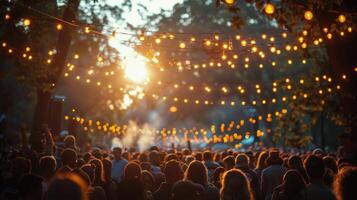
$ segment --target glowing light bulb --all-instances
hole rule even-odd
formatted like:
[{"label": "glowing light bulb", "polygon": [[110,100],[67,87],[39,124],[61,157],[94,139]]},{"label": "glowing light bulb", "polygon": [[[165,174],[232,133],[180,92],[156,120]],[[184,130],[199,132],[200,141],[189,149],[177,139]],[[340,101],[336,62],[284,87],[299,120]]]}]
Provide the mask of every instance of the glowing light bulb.
[{"label": "glowing light bulb", "polygon": [[274,13],[275,12],[275,8],[273,4],[269,3],[265,4],[265,5],[264,9],[265,13],[270,15]]},{"label": "glowing light bulb", "polygon": [[305,19],[309,21],[313,19],[313,17],[314,17],[312,12],[310,10],[306,10],[308,11],[305,11],[304,16]]},{"label": "glowing light bulb", "polygon": [[346,19],[345,15],[341,14],[338,16],[338,21],[341,23],[343,23],[347,20]]},{"label": "glowing light bulb", "polygon": [[229,5],[230,5],[234,4],[235,0],[225,0],[225,3]]},{"label": "glowing light bulb", "polygon": [[179,47],[183,49],[184,48],[186,47],[186,44],[182,42],[181,42],[179,46]]},{"label": "glowing light bulb", "polygon": [[25,26],[29,26],[31,24],[31,20],[26,18],[26,19],[23,20],[23,25]]},{"label": "glowing light bulb", "polygon": [[156,38],[155,41],[156,44],[160,44],[161,43],[161,39],[160,38]]},{"label": "glowing light bulb", "polygon": [[205,43],[206,46],[210,46],[211,45],[211,41],[210,40],[206,40]]}]

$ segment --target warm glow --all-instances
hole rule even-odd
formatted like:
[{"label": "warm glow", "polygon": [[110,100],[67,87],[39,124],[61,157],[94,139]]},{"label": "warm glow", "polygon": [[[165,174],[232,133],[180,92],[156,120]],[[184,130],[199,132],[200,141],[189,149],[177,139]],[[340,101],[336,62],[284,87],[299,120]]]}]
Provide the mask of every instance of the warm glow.
[{"label": "warm glow", "polygon": [[338,16],[338,20],[340,23],[344,23],[346,21],[346,17],[342,14]]},{"label": "warm glow", "polygon": [[234,3],[236,1],[234,0],[225,0],[226,3],[230,5]]},{"label": "warm glow", "polygon": [[275,9],[274,5],[273,5],[269,3],[267,3],[264,8],[265,13],[268,14],[273,14],[275,11]]},{"label": "warm glow", "polygon": [[62,24],[57,24],[56,27],[57,30],[62,30],[63,27]]},{"label": "warm glow", "polygon": [[123,63],[124,65],[125,78],[126,78],[131,81],[138,83],[145,83],[148,79],[148,72],[146,66],[146,62],[145,58],[139,55],[134,55],[124,59]]},{"label": "warm glow", "polygon": [[304,16],[305,19],[308,20],[312,20],[313,16],[313,13],[312,12],[308,10],[309,11],[305,11]]},{"label": "warm glow", "polygon": [[25,26],[29,26],[31,23],[30,19],[24,19],[23,22],[24,27]]}]

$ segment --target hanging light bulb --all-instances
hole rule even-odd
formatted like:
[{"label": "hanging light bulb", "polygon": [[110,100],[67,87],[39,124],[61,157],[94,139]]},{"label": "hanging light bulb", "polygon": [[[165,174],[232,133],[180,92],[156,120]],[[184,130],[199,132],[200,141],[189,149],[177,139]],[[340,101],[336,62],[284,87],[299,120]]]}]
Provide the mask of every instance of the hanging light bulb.
[{"label": "hanging light bulb", "polygon": [[273,4],[269,3],[265,4],[265,5],[264,9],[265,13],[270,15],[274,13],[275,12],[275,8]]},{"label": "hanging light bulb", "polygon": [[308,11],[305,11],[304,16],[305,19],[309,21],[313,19],[313,14],[310,10],[306,10]]},{"label": "hanging light bulb", "polygon": [[29,19],[24,19],[23,22],[24,27],[25,26],[29,26],[31,24],[31,20]]},{"label": "hanging light bulb", "polygon": [[229,5],[230,5],[234,4],[235,0],[225,0],[225,3]]},{"label": "hanging light bulb", "polygon": [[345,15],[341,14],[338,16],[338,21],[341,23],[343,23],[347,20],[346,19]]},{"label": "hanging light bulb", "polygon": [[183,49],[184,48],[186,47],[186,44],[182,42],[181,42],[179,46],[179,47]]},{"label": "hanging light bulb", "polygon": [[62,24],[58,23],[56,26],[57,31],[58,30],[62,30],[63,28]]}]

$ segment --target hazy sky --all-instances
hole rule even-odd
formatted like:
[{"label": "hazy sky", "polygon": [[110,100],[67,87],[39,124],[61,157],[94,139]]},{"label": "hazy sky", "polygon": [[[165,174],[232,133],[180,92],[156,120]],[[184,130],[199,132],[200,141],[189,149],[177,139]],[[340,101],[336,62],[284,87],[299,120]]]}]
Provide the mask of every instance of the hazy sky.
[{"label": "hazy sky", "polygon": [[[138,12],[138,10],[141,7],[137,5],[141,4],[144,6],[148,9],[148,13],[146,14],[150,14],[159,13],[161,9],[168,10],[172,10],[173,6],[177,3],[179,3],[183,1],[181,0],[131,0],[132,4],[132,8],[131,10],[126,12],[123,16],[125,21],[134,25],[140,25],[145,24],[145,22],[141,17],[141,13]],[[124,0],[107,0],[109,4],[118,4]]]},{"label": "hazy sky", "polygon": [[[142,19],[142,14],[150,15],[153,14],[158,13],[163,9],[169,11],[171,11],[174,5],[178,3],[182,2],[182,0],[131,0],[132,4],[132,9],[126,11],[123,15],[124,22],[116,25],[114,20],[110,26],[116,26],[120,31],[125,31],[125,24],[129,23],[135,26],[140,26],[146,23],[144,19]],[[132,48],[121,45],[120,42],[128,39],[128,36],[120,35],[117,41],[112,41],[110,44],[118,49],[122,56],[126,57],[127,56],[132,56],[134,52]],[[107,0],[108,4],[119,4],[126,0]],[[141,4],[147,8],[148,12],[139,12],[140,8],[139,4]]]}]

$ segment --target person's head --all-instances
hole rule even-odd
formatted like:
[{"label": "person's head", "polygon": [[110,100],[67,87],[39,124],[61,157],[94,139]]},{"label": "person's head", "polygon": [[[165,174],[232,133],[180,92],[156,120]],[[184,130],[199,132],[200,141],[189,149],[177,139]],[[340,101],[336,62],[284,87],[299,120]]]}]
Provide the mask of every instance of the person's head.
[{"label": "person's head", "polygon": [[322,149],[318,148],[317,148],[313,150],[312,154],[318,156],[323,156],[324,152]]},{"label": "person's head", "polygon": [[299,156],[293,155],[295,156],[290,156],[288,160],[288,165],[289,169],[295,169],[299,170],[299,169],[303,168],[303,164],[302,160]]},{"label": "person's head", "polygon": [[93,168],[95,167],[90,164],[86,164],[84,165],[83,165],[80,169],[85,172],[88,176],[90,180],[90,182],[91,184],[94,180],[95,174],[94,170],[96,170]]},{"label": "person's head", "polygon": [[253,197],[249,182],[247,178],[243,172],[241,170],[237,169],[232,169],[230,170],[225,172],[223,176],[222,187],[220,191],[221,200],[253,200]]},{"label": "person's head", "polygon": [[208,172],[206,167],[202,162],[198,161],[194,161],[190,163],[185,173],[185,180],[188,180],[201,185],[206,186],[208,183]]},{"label": "person's head", "polygon": [[131,162],[127,164],[124,169],[124,179],[127,180],[141,180],[142,177],[140,165],[134,162]]},{"label": "person's head", "polygon": [[130,152],[126,151],[122,153],[122,157],[127,160],[130,161],[131,160],[131,156]]},{"label": "person's head", "polygon": [[201,152],[196,152],[195,157],[196,160],[201,161],[203,160],[203,156]]},{"label": "person's head", "polygon": [[235,165],[235,158],[232,156],[226,156],[223,160],[224,168],[227,170],[233,169]]},{"label": "person's head", "polygon": [[356,189],[357,181],[357,167],[345,167],[340,170],[335,179],[333,186],[334,192],[337,198],[337,200],[353,200],[357,199],[357,193]]},{"label": "person's head", "polygon": [[143,162],[139,164],[141,165],[140,166],[142,170],[146,170],[150,172],[152,171],[151,164],[148,162]]},{"label": "person's head", "polygon": [[110,160],[106,158],[104,158],[103,160],[102,158],[103,170],[104,174],[104,178],[105,180],[109,180],[111,177],[111,172],[112,164]]},{"label": "person's head", "polygon": [[27,200],[35,200],[42,199],[42,185],[43,179],[40,177],[36,175],[29,174],[25,174],[20,180],[18,186],[20,199]]},{"label": "person's head", "polygon": [[66,149],[62,152],[61,157],[62,165],[65,166],[69,166],[70,168],[74,168],[76,167],[77,157],[77,153],[72,149],[68,148]]},{"label": "person's head", "polygon": [[43,177],[43,178],[47,179],[51,177],[56,171],[57,164],[55,158],[52,156],[44,156],[40,158],[39,164],[39,168],[41,173]]},{"label": "person's head", "polygon": [[149,160],[151,164],[155,165],[159,165],[160,163],[160,155],[158,151],[154,150],[150,152],[149,155]]},{"label": "person's head", "polygon": [[178,156],[176,154],[172,153],[171,154],[167,154],[165,157],[164,162],[167,162],[173,160],[179,160]]},{"label": "person's head", "polygon": [[155,180],[153,176],[149,171],[143,170],[141,174],[142,174],[142,182],[143,180],[145,190],[149,191],[154,192],[155,184]]},{"label": "person's head", "polygon": [[50,181],[46,195],[46,200],[65,200],[63,199],[70,200],[87,200],[86,189],[86,185],[82,178],[77,175],[73,174],[75,173],[71,173],[69,174],[58,174]]},{"label": "person's head", "polygon": [[89,152],[85,153],[83,156],[83,158],[86,164],[87,163],[92,159],[92,154]]},{"label": "person's head", "polygon": [[148,162],[149,161],[148,156],[146,153],[143,153],[139,155],[139,158],[138,158],[141,163],[146,162]]},{"label": "person's head", "polygon": [[204,151],[203,156],[203,160],[206,161],[212,161],[212,153],[209,151]]},{"label": "person's head", "polygon": [[336,174],[337,174],[338,170],[337,164],[335,159],[333,158],[335,157],[329,156],[325,156],[324,158],[323,156],[323,161],[325,165],[325,167],[331,170]]},{"label": "person's head", "polygon": [[115,161],[116,160],[120,160],[122,157],[122,149],[120,147],[116,147],[114,148],[113,149],[113,153]]},{"label": "person's head", "polygon": [[256,168],[259,169],[263,169],[267,166],[266,165],[265,163],[268,156],[268,153],[266,151],[262,151],[259,155],[257,160],[257,164]]},{"label": "person's head", "polygon": [[90,160],[89,164],[93,165],[94,167],[94,179],[93,184],[94,186],[98,186],[102,183],[104,182],[104,176],[103,165],[101,161],[102,160],[97,159],[94,159]]},{"label": "person's head", "polygon": [[214,171],[213,176],[213,180],[214,184],[217,188],[221,188],[221,182],[224,172],[226,171],[225,168],[221,167],[217,167]]},{"label": "person's head", "polygon": [[11,168],[12,174],[13,176],[20,177],[24,174],[29,174],[31,171],[31,164],[30,160],[27,159],[23,157],[16,157],[12,162]]},{"label": "person's head", "polygon": [[172,184],[182,179],[183,177],[183,172],[179,162],[175,160],[171,160],[165,164],[164,171],[165,176],[166,180],[166,182]]},{"label": "person's head", "polygon": [[204,189],[201,185],[197,184],[194,183],[190,181],[185,180],[183,181],[179,181],[174,184],[172,190],[172,199],[175,200],[203,200],[203,195]]},{"label": "person's head", "polygon": [[281,165],[283,164],[283,160],[280,156],[279,151],[275,150],[269,152],[269,156],[267,157],[266,162],[265,161],[266,166],[275,165]]},{"label": "person's head", "polygon": [[249,165],[249,158],[246,154],[242,153],[238,155],[237,156],[235,160],[235,163],[236,167],[240,168],[241,167],[248,167]]},{"label": "person's head", "polygon": [[185,162],[186,164],[190,164],[191,162],[195,160],[195,158],[193,156],[189,155],[185,157]]},{"label": "person's head", "polygon": [[191,151],[189,149],[185,148],[182,150],[183,155],[186,156],[191,155]]},{"label": "person's head", "polygon": [[76,141],[75,137],[72,135],[67,135],[64,139],[65,148],[70,148],[75,149],[75,145]]},{"label": "person's head", "polygon": [[80,168],[76,168],[74,169],[70,172],[76,175],[77,175],[82,178],[82,180],[86,183],[86,187],[87,187],[91,186],[92,182],[90,177],[89,176],[85,171]]},{"label": "person's head", "polygon": [[301,175],[298,171],[293,169],[294,170],[288,170],[285,174],[283,178],[284,195],[285,195],[289,198],[295,199],[294,198],[301,195],[301,191],[306,187],[306,185],[302,176]]},{"label": "person's head", "polygon": [[304,166],[308,175],[310,181],[314,180],[318,180],[322,181],[325,171],[323,160],[321,157],[314,155],[310,155],[305,159],[304,164]]}]

